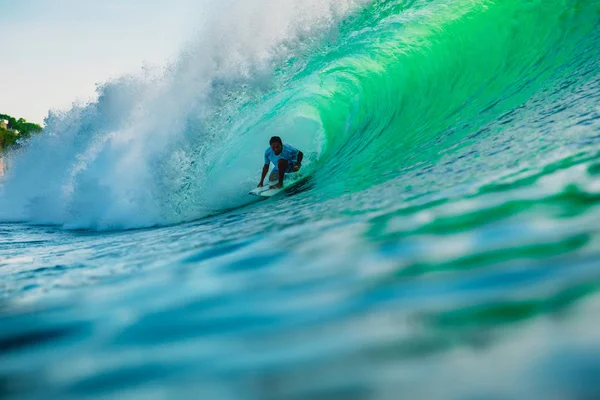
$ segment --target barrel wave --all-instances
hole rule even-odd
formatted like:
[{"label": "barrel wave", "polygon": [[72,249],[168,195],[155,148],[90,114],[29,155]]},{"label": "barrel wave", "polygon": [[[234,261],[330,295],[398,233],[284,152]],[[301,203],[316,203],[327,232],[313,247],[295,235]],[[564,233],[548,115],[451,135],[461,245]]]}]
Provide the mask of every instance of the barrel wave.
[{"label": "barrel wave", "polygon": [[[30,145],[23,156],[15,157],[12,179],[5,183],[2,218],[63,225],[72,228],[119,229],[169,224],[191,220],[245,204],[245,192],[255,182],[262,151],[270,135],[278,134],[315,157],[306,170],[317,175],[317,189],[329,196],[339,195],[339,189],[357,191],[402,175],[421,165],[436,165],[442,158],[455,159],[467,142],[493,140],[495,134],[487,125],[525,105],[534,96],[589,73],[598,63],[592,50],[597,43],[597,2],[505,2],[483,1],[435,2],[363,2],[321,5],[315,1],[304,21],[314,27],[288,26],[266,36],[271,27],[255,32],[257,43],[236,42],[250,27],[233,27],[241,17],[235,14],[222,26],[208,25],[198,39],[182,52],[181,58],[164,72],[125,78],[100,86],[98,102],[63,113],[52,114],[47,120],[47,135]],[[294,18],[297,9],[264,17]],[[208,43],[224,31],[229,34],[217,45]]]},{"label": "barrel wave", "polygon": [[[204,3],[197,33],[169,65],[98,85],[98,100],[47,116],[45,132],[6,157],[7,170],[0,186],[0,398],[46,398],[361,399],[600,399],[598,322],[600,300],[600,0],[229,0]],[[305,152],[302,171],[308,178],[267,201],[247,195],[258,183],[265,149],[274,134]]]}]

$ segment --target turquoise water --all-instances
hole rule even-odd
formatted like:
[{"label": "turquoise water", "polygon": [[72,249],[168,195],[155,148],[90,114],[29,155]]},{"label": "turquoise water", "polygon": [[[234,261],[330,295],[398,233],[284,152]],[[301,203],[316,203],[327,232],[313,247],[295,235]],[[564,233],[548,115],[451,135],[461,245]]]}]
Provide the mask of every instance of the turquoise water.
[{"label": "turquoise water", "polygon": [[[260,1],[213,9],[199,34],[163,72],[123,77],[99,87],[97,102],[48,116],[45,133],[7,160],[8,171],[0,182],[0,394],[4,398],[395,399],[599,399],[600,343],[598,316],[600,312],[600,1],[564,0],[302,1],[284,7]],[[309,158],[303,167],[307,180],[280,196],[262,202],[246,194],[258,182],[264,149],[274,133],[303,150]]]}]

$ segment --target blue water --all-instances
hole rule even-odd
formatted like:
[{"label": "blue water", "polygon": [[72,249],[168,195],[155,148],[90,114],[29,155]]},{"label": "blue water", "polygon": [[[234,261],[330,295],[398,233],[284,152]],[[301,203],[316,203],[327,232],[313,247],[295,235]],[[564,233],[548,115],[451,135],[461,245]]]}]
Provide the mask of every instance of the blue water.
[{"label": "blue water", "polygon": [[[8,173],[0,179],[0,398],[15,399],[379,399],[563,399],[586,400],[600,398],[600,157],[600,2],[568,0],[534,1],[492,0],[336,1],[299,0],[295,3],[227,2],[206,9],[204,25],[172,64],[158,75],[128,76],[101,85],[97,102],[47,116],[45,132],[6,156]],[[258,183],[264,150],[275,133],[307,153],[302,183],[267,201],[246,194]]]}]

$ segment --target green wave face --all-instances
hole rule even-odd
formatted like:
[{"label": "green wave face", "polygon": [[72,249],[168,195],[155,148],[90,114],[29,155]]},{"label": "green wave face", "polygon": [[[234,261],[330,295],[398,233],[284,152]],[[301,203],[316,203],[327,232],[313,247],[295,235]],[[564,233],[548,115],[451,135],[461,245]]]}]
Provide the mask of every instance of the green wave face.
[{"label": "green wave face", "polygon": [[[186,53],[154,83],[127,78],[106,84],[100,89],[98,102],[48,119],[46,131],[51,133],[33,143],[23,157],[16,157],[1,189],[0,220],[27,221],[93,229],[137,228],[190,221],[249,204],[247,191],[258,182],[263,152],[271,135],[279,135],[308,154],[304,169],[310,177],[311,201],[318,206],[327,199],[344,201],[343,194],[363,192],[373,188],[387,192],[339,205],[344,213],[360,212],[364,202],[400,202],[412,208],[410,200],[433,195],[435,201],[447,201],[453,195],[509,191],[513,185],[533,185],[551,165],[561,162],[560,170],[595,157],[596,152],[600,27],[600,0],[349,0],[325,4],[349,5],[341,16],[332,12],[327,22],[305,31],[288,20],[297,29],[272,45],[257,39],[257,48],[269,57],[222,43],[202,44]],[[215,66],[206,63],[204,51],[208,45],[214,51],[206,56]],[[168,123],[160,117],[166,113],[173,116]]]},{"label": "green wave face", "polygon": [[[583,84],[600,65],[593,50],[598,42],[598,19],[600,5],[598,1],[517,1],[465,0],[461,1],[377,1],[340,27],[338,41],[324,49],[295,79],[293,93],[286,101],[286,107],[315,121],[321,126],[324,142],[318,177],[335,176],[334,183],[328,180],[327,191],[337,196],[336,182],[343,182],[344,190],[354,191],[402,175],[408,170],[463,156],[460,150],[476,141],[493,140],[496,129],[491,124],[520,108],[520,121],[536,131],[532,117],[543,109],[543,102],[531,102],[535,95],[544,96],[550,105],[565,96],[566,91],[556,92],[556,88],[573,81]],[[516,154],[509,151],[499,157],[503,162]],[[478,153],[467,158],[478,158]]]}]

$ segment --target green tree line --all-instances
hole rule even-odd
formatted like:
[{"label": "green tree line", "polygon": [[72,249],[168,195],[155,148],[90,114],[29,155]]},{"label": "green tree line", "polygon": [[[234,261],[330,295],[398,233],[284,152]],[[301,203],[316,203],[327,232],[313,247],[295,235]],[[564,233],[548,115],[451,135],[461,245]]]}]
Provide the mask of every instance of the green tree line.
[{"label": "green tree line", "polygon": [[[28,139],[31,135],[42,131],[42,126],[29,122],[22,118],[17,119],[7,114],[0,114],[0,120],[7,120],[8,124],[7,129],[0,127],[0,152],[12,146],[18,145],[19,141]],[[19,134],[16,133],[17,130]]]}]

